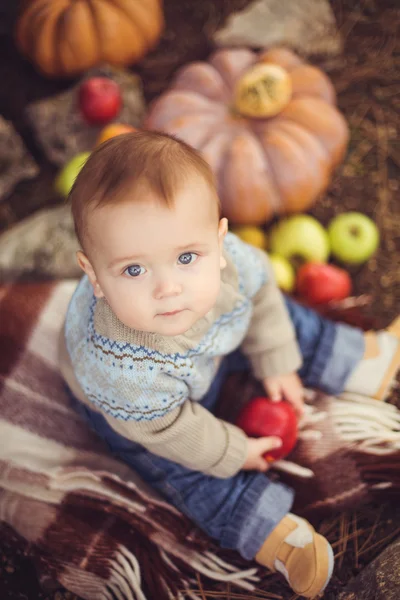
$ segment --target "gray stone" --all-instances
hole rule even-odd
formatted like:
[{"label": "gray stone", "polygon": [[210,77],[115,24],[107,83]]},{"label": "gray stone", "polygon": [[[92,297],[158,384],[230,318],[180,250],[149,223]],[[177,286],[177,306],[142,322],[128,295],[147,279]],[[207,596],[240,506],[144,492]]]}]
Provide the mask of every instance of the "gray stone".
[{"label": "gray stone", "polygon": [[145,104],[141,80],[138,76],[125,70],[106,65],[89,70],[81,80],[75,86],[63,93],[37,101],[28,106],[26,110],[27,117],[39,144],[43,149],[48,159],[56,165],[61,166],[68,160],[80,152],[92,150],[100,132],[105,126],[88,124],[80,113],[78,106],[78,90],[81,83],[86,79],[94,76],[109,77],[118,83],[122,93],[123,105],[121,111],[113,121],[131,125],[138,128],[141,124],[145,111]]},{"label": "gray stone", "polygon": [[340,593],[338,600],[398,600],[400,597],[400,538],[390,545],[355,578],[347,585],[344,591]]},{"label": "gray stone", "polygon": [[342,48],[342,44],[333,13],[328,0],[256,0],[241,11],[231,15],[223,28],[216,32],[213,39],[218,46],[235,46],[244,45],[256,48],[278,45],[287,45],[303,54],[317,54],[333,55],[339,53]]},{"label": "gray stone", "polygon": [[8,195],[19,181],[35,177],[39,172],[39,168],[25,146],[19,134],[16,132],[11,123],[0,116],[0,200]]},{"label": "gray stone", "polygon": [[82,274],[77,264],[75,254],[79,247],[75,234],[70,207],[66,204],[54,208],[40,211],[24,220],[0,236],[0,283],[22,279],[75,278]]}]

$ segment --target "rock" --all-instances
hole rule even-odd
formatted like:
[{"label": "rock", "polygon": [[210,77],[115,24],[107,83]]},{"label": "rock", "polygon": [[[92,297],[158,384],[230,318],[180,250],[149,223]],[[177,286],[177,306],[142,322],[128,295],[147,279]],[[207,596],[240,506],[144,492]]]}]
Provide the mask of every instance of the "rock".
[{"label": "rock", "polygon": [[256,0],[243,10],[231,15],[222,29],[218,30],[214,36],[214,42],[220,46],[233,46],[244,45],[256,48],[277,45],[286,45],[303,54],[322,54],[331,55],[339,53],[342,48],[342,44],[333,13],[328,0]]},{"label": "rock", "polygon": [[145,111],[145,104],[142,89],[141,78],[127,71],[106,65],[92,69],[72,88],[54,97],[45,98],[29,105],[26,110],[27,117],[36,138],[50,162],[60,166],[75,155],[81,152],[92,150],[100,131],[105,125],[89,125],[81,115],[77,105],[77,90],[84,79],[95,76],[109,77],[120,85],[123,99],[123,106],[121,111],[112,122],[120,122],[137,127],[141,124]]},{"label": "rock", "polygon": [[35,177],[39,173],[39,169],[36,163],[26,148],[22,140],[11,124],[0,116],[0,201],[11,192],[19,181]]},{"label": "rock", "polygon": [[40,211],[24,220],[0,236],[0,283],[24,279],[45,279],[74,278],[79,277],[82,273],[77,264],[75,253],[80,248],[75,235],[70,206],[64,204],[54,208]]},{"label": "rock", "polygon": [[338,600],[398,600],[400,597],[400,538],[388,547],[355,578],[348,584],[343,592],[338,596]]}]

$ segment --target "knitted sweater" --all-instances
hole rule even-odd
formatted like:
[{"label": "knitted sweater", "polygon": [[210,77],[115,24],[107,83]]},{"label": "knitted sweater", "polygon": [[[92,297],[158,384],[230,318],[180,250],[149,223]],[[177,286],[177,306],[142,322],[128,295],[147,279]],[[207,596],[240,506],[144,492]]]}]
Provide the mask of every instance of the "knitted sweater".
[{"label": "knitted sweater", "polygon": [[273,278],[266,254],[244,243],[229,232],[224,241],[224,253],[228,265],[221,271],[221,289],[216,303],[212,310],[194,324],[185,334],[172,337],[130,329],[117,318],[104,298],[95,299],[88,277],[83,277],[70,302],[61,347],[61,370],[68,384],[80,400],[102,413],[112,427],[121,435],[142,445],[152,452],[190,468],[218,477],[230,477],[240,470],[247,456],[247,439],[244,433],[233,425],[218,419],[199,403],[211,385],[223,357],[239,347],[249,359],[256,377],[261,379],[270,375],[292,372],[299,368],[301,360],[293,328],[281,295]]}]

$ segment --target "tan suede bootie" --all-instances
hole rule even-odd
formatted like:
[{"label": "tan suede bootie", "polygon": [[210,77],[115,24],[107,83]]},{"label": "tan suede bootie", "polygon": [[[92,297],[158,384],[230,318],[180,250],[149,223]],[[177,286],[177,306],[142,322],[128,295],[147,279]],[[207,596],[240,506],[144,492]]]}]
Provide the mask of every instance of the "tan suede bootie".
[{"label": "tan suede bootie", "polygon": [[334,557],[332,548],[326,539],[315,531],[313,527],[305,520],[289,513],[280,522],[266,540],[256,556],[256,561],[271,570],[282,573],[295,593],[308,598],[315,598],[323,592],[331,577],[334,565]]},{"label": "tan suede bootie", "polygon": [[365,335],[365,350],[363,358],[357,366],[345,385],[345,391],[360,394],[380,400],[386,400],[389,394],[397,373],[400,368],[400,316],[385,330],[377,332],[367,332]]}]

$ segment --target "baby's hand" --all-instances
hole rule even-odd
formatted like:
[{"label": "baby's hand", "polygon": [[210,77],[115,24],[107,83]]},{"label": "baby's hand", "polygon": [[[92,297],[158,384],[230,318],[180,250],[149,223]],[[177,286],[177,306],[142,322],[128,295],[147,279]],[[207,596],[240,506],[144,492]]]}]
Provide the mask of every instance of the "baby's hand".
[{"label": "baby's hand", "polygon": [[265,453],[278,448],[282,446],[282,440],[277,437],[264,437],[260,438],[248,438],[248,451],[246,460],[242,468],[244,470],[255,470],[263,472],[267,471],[271,465],[270,463],[266,461],[263,457]]},{"label": "baby's hand", "polygon": [[284,399],[291,403],[300,417],[304,412],[304,390],[300,379],[296,373],[290,373],[288,374],[280,375],[268,377],[263,380],[263,384],[266,392],[271,400],[277,402],[278,402]]}]

